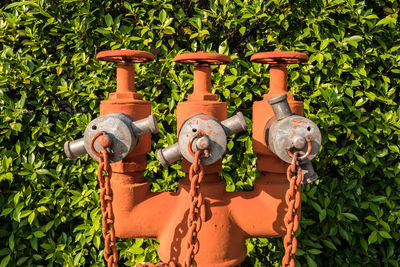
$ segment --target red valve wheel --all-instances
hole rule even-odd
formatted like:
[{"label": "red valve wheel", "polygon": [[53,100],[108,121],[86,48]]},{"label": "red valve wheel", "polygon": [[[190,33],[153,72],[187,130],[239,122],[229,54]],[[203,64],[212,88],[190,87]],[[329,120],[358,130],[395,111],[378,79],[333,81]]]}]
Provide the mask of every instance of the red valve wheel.
[{"label": "red valve wheel", "polygon": [[144,51],[138,50],[109,50],[107,51],[103,51],[98,53],[96,57],[98,60],[112,62],[122,62],[139,63],[143,63],[148,62],[154,60],[154,56],[152,53]]},{"label": "red valve wheel", "polygon": [[308,61],[308,57],[306,54],[297,52],[279,51],[273,51],[271,52],[263,52],[255,54],[250,58],[250,61],[257,63],[268,64],[295,64]]},{"label": "red valve wheel", "polygon": [[214,53],[210,53],[201,51],[199,52],[193,53],[189,53],[181,54],[175,57],[174,60],[175,62],[183,64],[199,64],[220,65],[228,64],[231,62],[231,58],[228,56],[222,54]]}]

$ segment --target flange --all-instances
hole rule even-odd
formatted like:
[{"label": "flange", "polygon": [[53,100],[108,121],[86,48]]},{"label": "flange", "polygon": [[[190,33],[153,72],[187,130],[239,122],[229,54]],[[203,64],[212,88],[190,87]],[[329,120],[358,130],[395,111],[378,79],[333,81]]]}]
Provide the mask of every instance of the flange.
[{"label": "flange", "polygon": [[200,52],[193,53],[189,53],[181,54],[177,56],[174,58],[174,62],[180,63],[183,64],[189,64],[193,65],[198,64],[219,65],[229,64],[231,62],[231,58],[228,56],[222,54],[199,51]]},{"label": "flange", "polygon": [[298,52],[281,51],[277,50],[279,51],[264,52],[258,53],[253,55],[250,59],[250,61],[257,63],[268,64],[295,64],[308,61],[308,57],[306,54]]},{"label": "flange", "polygon": [[154,56],[152,53],[144,51],[138,50],[128,50],[121,49],[123,50],[111,50],[99,52],[96,57],[98,60],[112,62],[123,63],[121,62],[138,63],[143,63],[147,62],[152,61],[154,60]]}]

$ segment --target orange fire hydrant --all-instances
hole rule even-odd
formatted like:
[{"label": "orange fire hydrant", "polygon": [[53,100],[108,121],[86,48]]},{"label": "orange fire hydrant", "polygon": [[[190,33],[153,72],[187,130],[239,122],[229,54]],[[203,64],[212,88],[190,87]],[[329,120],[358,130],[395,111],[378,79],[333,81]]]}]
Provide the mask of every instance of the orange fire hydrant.
[{"label": "orange fire hydrant", "polygon": [[[226,140],[229,135],[248,129],[242,113],[227,119],[227,104],[218,100],[218,96],[211,92],[211,65],[228,64],[231,60],[228,56],[202,52],[177,55],[174,62],[194,65],[194,89],[187,101],[179,103],[177,109],[178,143],[158,151],[158,158],[164,167],[182,158],[182,170],[187,174],[179,183],[178,192],[150,193],[150,185],[143,175],[146,164],[145,154],[150,150],[150,134],[158,131],[157,123],[150,113],[150,103],[141,99],[141,95],[134,91],[134,71],[133,64],[153,60],[153,55],[147,52],[131,50],[117,50],[98,53],[97,59],[117,62],[117,91],[107,100],[101,102],[100,111],[102,116],[91,122],[85,132],[85,138],[65,143],[65,152],[72,158],[87,153],[107,166],[104,157],[111,163],[109,167],[105,167],[109,174],[110,188],[105,187],[103,195],[113,200],[109,204],[107,227],[103,232],[107,243],[115,245],[115,240],[106,236],[115,230],[115,236],[123,238],[157,238],[160,242],[158,253],[165,265],[176,266],[222,267],[239,265],[246,257],[245,239],[253,237],[279,237],[287,233],[284,218],[287,211],[285,195],[289,187],[286,172],[288,164],[287,155],[304,151],[311,160],[318,152],[321,143],[319,129],[310,121],[298,115],[303,115],[303,104],[294,100],[292,95],[286,92],[287,75],[286,64],[307,61],[305,54],[285,52],[261,53],[253,56],[251,61],[271,64],[270,92],[260,101],[253,104],[253,148],[258,155],[257,166],[262,176],[255,181],[254,191],[227,193],[224,182],[219,175],[222,169],[221,159],[226,148]],[[310,161],[301,165],[303,169],[303,183],[317,178]],[[294,211],[300,217],[300,208]]]}]

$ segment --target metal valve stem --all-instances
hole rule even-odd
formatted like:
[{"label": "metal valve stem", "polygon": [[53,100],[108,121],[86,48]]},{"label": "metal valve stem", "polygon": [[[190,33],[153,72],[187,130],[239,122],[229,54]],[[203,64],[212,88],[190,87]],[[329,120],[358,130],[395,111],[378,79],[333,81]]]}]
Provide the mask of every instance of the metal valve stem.
[{"label": "metal valve stem", "polygon": [[158,133],[159,129],[158,126],[157,121],[154,115],[149,115],[147,118],[132,122],[132,128],[135,135],[137,137],[143,136],[143,135],[151,133]]},{"label": "metal valve stem", "polygon": [[163,167],[167,167],[168,166],[174,162],[182,158],[182,155],[179,147],[179,143],[176,143],[172,145],[162,149],[159,149],[157,152],[157,157]]},{"label": "metal valve stem", "polygon": [[84,145],[84,138],[80,138],[80,139],[72,141],[68,141],[64,143],[64,150],[67,157],[71,159],[74,159],[80,156],[87,154],[87,152]]},{"label": "metal valve stem", "polygon": [[230,136],[234,134],[242,131],[246,131],[248,128],[248,126],[242,113],[240,112],[237,113],[237,114],[221,122],[222,125],[227,136]]},{"label": "metal valve stem", "polygon": [[268,102],[272,107],[273,111],[275,115],[276,120],[281,120],[292,115],[292,112],[289,105],[287,101],[287,95],[285,94],[283,94],[272,98],[268,100]]}]

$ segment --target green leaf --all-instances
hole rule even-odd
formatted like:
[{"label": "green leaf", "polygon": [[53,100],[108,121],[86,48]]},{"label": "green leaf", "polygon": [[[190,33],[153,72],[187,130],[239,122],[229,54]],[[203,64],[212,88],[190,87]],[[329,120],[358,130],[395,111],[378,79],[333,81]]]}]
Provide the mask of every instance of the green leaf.
[{"label": "green leaf", "polygon": [[343,216],[351,220],[355,220],[357,221],[359,220],[357,216],[351,213],[342,213]]},{"label": "green leaf", "polygon": [[40,238],[45,236],[45,234],[41,231],[36,231],[33,233],[36,238]]},{"label": "green leaf", "polygon": [[30,257],[22,257],[18,259],[17,264],[17,265],[21,265],[26,262],[29,258]]},{"label": "green leaf", "polygon": [[330,42],[330,40],[328,39],[326,39],[322,41],[320,47],[320,51],[324,50],[328,45]]},{"label": "green leaf", "polygon": [[313,254],[313,255],[317,255],[322,253],[322,251],[317,249],[310,249],[308,250],[307,251],[307,252]]},{"label": "green leaf", "polygon": [[377,240],[377,231],[373,231],[368,238],[368,244],[372,244],[376,242]]},{"label": "green leaf", "polygon": [[34,222],[35,216],[35,212],[33,212],[29,215],[28,220],[29,224],[32,224],[33,220]]},{"label": "green leaf", "polygon": [[389,239],[393,238],[391,236],[388,232],[384,231],[379,231],[379,235],[384,238]]},{"label": "green leaf", "polygon": [[355,106],[358,107],[364,105],[368,100],[368,98],[360,98],[356,101]]},{"label": "green leaf", "polygon": [[330,241],[328,240],[322,240],[322,241],[325,245],[327,247],[334,250],[337,250],[336,246]]},{"label": "green leaf", "polygon": [[376,202],[382,202],[386,201],[386,197],[384,196],[375,196],[371,198],[371,201]]},{"label": "green leaf", "polygon": [[113,19],[111,15],[109,14],[107,14],[104,18],[105,22],[107,27],[110,27],[112,25]]},{"label": "green leaf", "polygon": [[357,157],[358,161],[359,161],[364,164],[367,164],[367,162],[364,157],[361,156],[356,154],[355,156]]},{"label": "green leaf", "polygon": [[7,256],[3,258],[0,264],[0,267],[6,267],[8,264],[11,258],[11,255],[7,255]]},{"label": "green leaf", "polygon": [[307,261],[308,266],[313,267],[318,267],[318,266],[314,260],[308,255],[305,256]]},{"label": "green leaf", "polygon": [[[374,101],[376,97],[376,96],[373,92],[369,92],[368,91],[364,92],[368,98],[369,99],[372,101]],[[366,76],[366,72],[365,75],[363,76]]]},{"label": "green leaf", "polygon": [[368,250],[368,245],[364,238],[361,238],[360,241],[360,243],[363,249],[366,251]]},{"label": "green leaf", "polygon": [[396,23],[396,19],[391,15],[388,16],[380,20],[375,26],[383,25],[394,24]]},{"label": "green leaf", "polygon": [[164,25],[165,20],[166,22],[167,15],[166,11],[164,9],[162,10],[161,11],[159,15],[159,19],[162,25],[163,23]]}]

